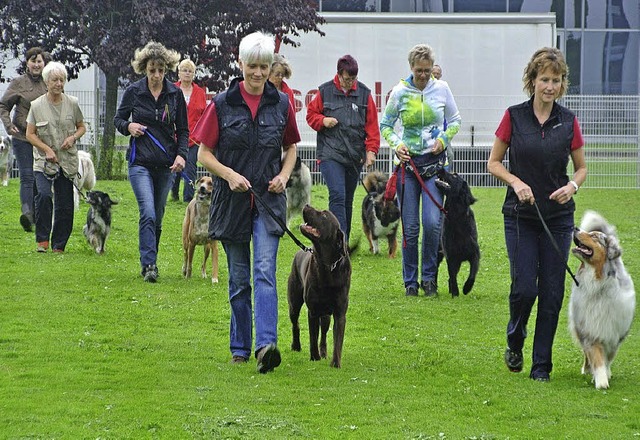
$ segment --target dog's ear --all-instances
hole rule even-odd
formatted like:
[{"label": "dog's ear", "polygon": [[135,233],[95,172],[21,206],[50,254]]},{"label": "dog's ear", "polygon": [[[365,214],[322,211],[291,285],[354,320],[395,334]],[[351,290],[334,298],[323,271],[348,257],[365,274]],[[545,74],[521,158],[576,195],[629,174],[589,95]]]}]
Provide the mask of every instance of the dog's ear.
[{"label": "dog's ear", "polygon": [[607,236],[606,240],[607,246],[607,257],[611,260],[620,257],[622,254],[622,250],[615,236]]}]

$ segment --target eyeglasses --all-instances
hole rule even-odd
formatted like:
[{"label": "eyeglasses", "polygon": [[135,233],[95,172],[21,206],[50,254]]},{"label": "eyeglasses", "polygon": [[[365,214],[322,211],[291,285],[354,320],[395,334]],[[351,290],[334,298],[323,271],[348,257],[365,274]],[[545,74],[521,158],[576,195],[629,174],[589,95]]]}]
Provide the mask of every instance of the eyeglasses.
[{"label": "eyeglasses", "polygon": [[284,78],[285,76],[285,74],[283,73],[273,73],[272,76],[276,78]]},{"label": "eyeglasses", "polygon": [[352,83],[356,81],[357,79],[357,75],[355,76],[340,76],[341,80],[345,83]]}]

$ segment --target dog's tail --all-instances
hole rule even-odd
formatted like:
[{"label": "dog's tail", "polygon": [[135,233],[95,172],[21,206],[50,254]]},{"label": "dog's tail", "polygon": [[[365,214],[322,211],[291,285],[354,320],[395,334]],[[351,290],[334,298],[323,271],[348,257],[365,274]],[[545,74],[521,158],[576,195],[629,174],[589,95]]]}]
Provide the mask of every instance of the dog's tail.
[{"label": "dog's tail", "polygon": [[615,235],[616,230],[614,226],[607,222],[605,218],[597,212],[592,210],[587,210],[583,215],[580,226],[581,230],[590,232],[594,231],[598,231],[602,232],[607,235]]}]

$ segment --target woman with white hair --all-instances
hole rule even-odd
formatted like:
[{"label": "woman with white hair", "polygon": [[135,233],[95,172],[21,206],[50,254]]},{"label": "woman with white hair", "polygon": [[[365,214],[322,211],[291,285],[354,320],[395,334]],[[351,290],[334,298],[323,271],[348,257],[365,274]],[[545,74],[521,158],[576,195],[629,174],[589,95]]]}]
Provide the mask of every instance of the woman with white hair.
[{"label": "woman with white hair", "polygon": [[[50,241],[53,252],[62,253],[72,232],[74,216],[73,179],[78,171],[78,158],[76,142],[86,131],[82,113],[77,98],[64,94],[64,86],[67,80],[67,71],[64,65],[58,62],[50,62],[44,68],[42,74],[48,92],[32,102],[27,118],[26,138],[35,147],[33,168],[37,194],[35,198],[35,234],[38,252],[47,252]],[[52,187],[55,192],[55,207],[54,204]]]},{"label": "woman with white hair", "polygon": [[[200,143],[198,159],[215,177],[211,206],[209,232],[211,238],[221,241],[227,256],[229,272],[229,296],[231,308],[230,347],[233,363],[240,364],[248,361],[252,353],[252,319],[255,315],[255,352],[258,373],[267,373],[279,365],[282,360],[277,345],[278,297],[276,289],[276,264],[279,241],[284,232],[281,226],[286,222],[286,203],[285,188],[296,161],[296,144],[300,139],[293,108],[286,94],[279,91],[267,80],[273,60],[274,38],[257,32],[242,38],[239,49],[239,63],[243,76],[233,80],[227,90],[215,96],[197,125],[192,137]],[[253,271],[255,310],[253,314],[251,295],[251,275]],[[261,202],[268,205],[279,221],[273,219]],[[253,242],[253,269],[251,263],[251,242]],[[254,194],[262,200],[255,201]]]}]

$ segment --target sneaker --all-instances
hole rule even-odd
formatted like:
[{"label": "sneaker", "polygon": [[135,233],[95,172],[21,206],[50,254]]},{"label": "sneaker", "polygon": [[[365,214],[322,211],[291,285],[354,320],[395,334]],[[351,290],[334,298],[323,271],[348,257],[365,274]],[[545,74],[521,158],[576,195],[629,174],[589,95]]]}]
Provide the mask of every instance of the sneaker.
[{"label": "sneaker", "polygon": [[63,249],[53,249],[52,252],[55,253],[61,254],[65,252],[64,251]]},{"label": "sneaker", "polygon": [[541,382],[548,382],[550,381],[550,377],[548,372],[546,371],[532,371],[530,374],[530,378],[536,381]]},{"label": "sneaker", "polygon": [[156,265],[148,265],[143,269],[143,273],[144,281],[147,282],[154,283],[157,281],[158,277],[158,271]]},{"label": "sneaker", "polygon": [[242,356],[238,355],[234,355],[232,358],[231,363],[234,364],[242,364],[248,362],[248,359]]},{"label": "sneaker", "polygon": [[19,220],[21,225],[25,231],[26,232],[32,232],[33,230],[33,222],[32,215],[27,213],[28,214],[23,214],[21,215]]},{"label": "sneaker", "polygon": [[413,296],[417,297],[418,295],[418,291],[417,287],[413,286],[408,286],[406,289],[406,296]]},{"label": "sneaker", "polygon": [[421,286],[425,293],[425,296],[429,297],[433,297],[437,296],[438,292],[437,291],[437,285],[435,281],[431,280],[429,281],[423,281],[421,285]]},{"label": "sneaker", "polygon": [[46,252],[48,250],[49,246],[49,242],[48,241],[44,241],[42,242],[38,242],[37,245],[37,252],[42,253]]},{"label": "sneaker", "polygon": [[521,372],[523,367],[523,358],[522,351],[514,351],[508,348],[506,348],[504,356],[505,362],[508,368],[512,372]]},{"label": "sneaker", "polygon": [[260,350],[256,356],[257,362],[257,371],[262,374],[265,374],[273,370],[280,365],[281,361],[281,356],[279,350],[277,349],[276,344],[272,343],[264,347]]}]

